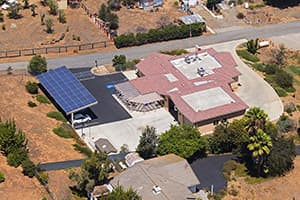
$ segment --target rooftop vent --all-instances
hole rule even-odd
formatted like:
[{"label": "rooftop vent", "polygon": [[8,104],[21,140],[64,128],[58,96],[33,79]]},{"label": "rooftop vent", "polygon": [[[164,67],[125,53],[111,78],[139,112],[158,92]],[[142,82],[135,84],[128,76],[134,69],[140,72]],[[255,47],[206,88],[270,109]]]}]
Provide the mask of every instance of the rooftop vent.
[{"label": "rooftop vent", "polygon": [[152,192],[156,195],[160,194],[162,189],[158,186],[156,185],[154,186],[153,187]]},{"label": "rooftop vent", "polygon": [[190,57],[186,56],[185,55],[184,60],[187,64],[190,64],[191,62]]},{"label": "rooftop vent", "polygon": [[199,67],[198,69],[197,67],[197,72],[202,78],[205,74],[205,69],[204,71],[203,67]]}]

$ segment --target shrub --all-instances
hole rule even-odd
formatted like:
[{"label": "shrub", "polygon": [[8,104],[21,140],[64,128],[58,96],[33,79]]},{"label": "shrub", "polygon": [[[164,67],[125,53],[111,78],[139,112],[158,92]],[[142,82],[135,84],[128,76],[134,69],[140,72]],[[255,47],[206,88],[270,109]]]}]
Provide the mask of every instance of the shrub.
[{"label": "shrub", "polygon": [[258,71],[265,72],[265,65],[261,63],[250,63],[250,64],[254,69]]},{"label": "shrub", "polygon": [[295,128],[293,120],[291,119],[287,116],[283,114],[284,115],[281,115],[277,123],[279,130],[279,131],[283,133],[288,132],[294,129]]},{"label": "shrub", "polygon": [[22,162],[23,174],[31,178],[35,175],[36,166],[35,165],[28,157],[27,159],[26,159]]},{"label": "shrub", "polygon": [[126,56],[124,55],[115,55],[113,59],[112,60],[113,66],[120,65],[125,65],[126,61]]},{"label": "shrub", "polygon": [[23,149],[19,149],[13,152],[8,154],[7,159],[7,163],[11,166],[18,167],[26,158],[27,160],[27,152]]},{"label": "shrub", "polygon": [[49,7],[50,8],[49,13],[53,15],[57,15],[58,9],[58,5],[56,1],[54,0],[47,0],[47,4]]},{"label": "shrub", "polygon": [[279,70],[275,75],[275,80],[277,84],[281,87],[285,89],[291,87],[293,87],[293,76],[286,72],[282,70]]},{"label": "shrub", "polygon": [[58,14],[59,12],[59,16],[58,19],[60,23],[66,23],[67,21],[66,20],[66,16],[64,11],[63,10],[59,10]]},{"label": "shrub", "polygon": [[243,13],[239,12],[236,17],[239,19],[243,19],[245,16]]},{"label": "shrub", "polygon": [[246,50],[238,50],[236,51],[238,55],[239,56],[246,60],[253,62],[258,62],[259,60],[260,59],[256,56],[250,53]]},{"label": "shrub", "polygon": [[42,171],[40,172],[39,173],[39,177],[41,180],[43,184],[47,184],[49,180],[49,178],[48,173],[47,173],[43,171]]},{"label": "shrub", "polygon": [[68,129],[65,128],[61,126],[60,127],[54,128],[53,131],[55,134],[61,137],[66,138],[72,138],[72,132]]},{"label": "shrub", "polygon": [[47,117],[49,117],[55,119],[59,121],[66,122],[67,121],[63,114],[59,112],[55,111],[52,111],[47,113]]},{"label": "shrub", "polygon": [[36,107],[37,106],[36,103],[32,102],[33,101],[28,101],[28,103],[27,103],[29,107]]},{"label": "shrub", "polygon": [[247,45],[247,51],[254,55],[255,53],[256,55],[256,53],[259,48],[259,40],[257,39],[255,40],[250,40],[246,43]]},{"label": "shrub", "polygon": [[0,183],[4,182],[5,181],[5,177],[3,173],[1,171],[0,174]]},{"label": "shrub", "polygon": [[228,160],[230,161],[225,162],[223,166],[223,174],[225,178],[225,179],[229,181],[230,179],[230,178],[232,171],[236,170],[237,169],[237,165],[236,161],[232,160]]},{"label": "shrub", "polygon": [[36,95],[36,100],[41,103],[46,104],[50,104],[50,101],[46,96],[39,94]]},{"label": "shrub", "polygon": [[35,82],[28,81],[25,86],[25,87],[28,93],[29,92],[31,94],[37,94],[38,92],[38,84]]},{"label": "shrub", "polygon": [[204,30],[205,32],[205,25],[204,25],[200,23],[193,23],[195,24],[187,25],[170,25],[163,28],[157,29],[152,29],[150,30],[146,33],[142,33],[132,34],[134,33],[127,34],[123,34],[115,38],[115,44],[117,48],[127,47],[129,46],[140,45],[153,42],[166,41],[175,39],[179,39],[186,38],[192,36],[197,36],[201,35]]},{"label": "shrub", "polygon": [[35,55],[37,56],[33,56],[29,63],[27,67],[29,72],[30,73],[34,75],[36,75],[47,71],[47,63],[45,57],[43,57],[40,55]]},{"label": "shrub", "polygon": [[78,144],[73,144],[74,149],[79,152],[89,157],[92,155],[92,151],[86,146]]},{"label": "shrub", "polygon": [[184,49],[174,49],[176,50],[166,51],[160,51],[161,53],[169,55],[175,55],[173,56],[178,55],[179,56],[180,55],[188,53],[188,51]]},{"label": "shrub", "polygon": [[54,26],[53,21],[51,18],[47,18],[45,21],[46,27],[46,32],[48,33],[52,33],[53,31],[53,24]]},{"label": "shrub", "polygon": [[279,69],[278,65],[271,64],[267,64],[265,67],[265,73],[268,74],[275,74],[278,70]]},{"label": "shrub", "polygon": [[295,107],[294,103],[288,103],[284,105],[284,111],[290,114],[291,113],[295,111],[296,111],[296,107]]},{"label": "shrub", "polygon": [[275,87],[274,89],[278,95],[280,97],[284,97],[288,96],[287,92],[282,88],[280,87]]}]

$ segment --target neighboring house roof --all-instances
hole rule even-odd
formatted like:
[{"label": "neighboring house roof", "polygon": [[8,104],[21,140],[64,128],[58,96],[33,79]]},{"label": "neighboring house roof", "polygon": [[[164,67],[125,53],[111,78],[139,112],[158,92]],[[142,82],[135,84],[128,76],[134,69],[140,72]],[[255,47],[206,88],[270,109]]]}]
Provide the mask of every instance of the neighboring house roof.
[{"label": "neighboring house roof", "polygon": [[[162,156],[155,158],[143,161],[126,170],[120,174],[115,177],[110,183],[114,186],[121,185],[127,189],[131,187],[136,190],[138,194],[142,196],[143,200],[156,200],[185,199],[195,197],[192,193],[189,188],[199,186],[199,180],[198,180],[190,166],[186,160],[180,157],[173,154],[168,155]],[[154,194],[153,189],[154,186],[160,187],[161,191],[159,194]]]},{"label": "neighboring house roof", "polygon": [[190,15],[179,17],[180,21],[181,21],[185,24],[190,25],[188,24],[199,23],[205,23],[205,20],[198,14],[192,14],[194,15]]},{"label": "neighboring house roof", "polygon": [[95,186],[94,188],[90,195],[91,195],[92,198],[95,198],[108,195],[111,191],[112,192],[113,189],[111,185],[103,184],[105,185]]},{"label": "neighboring house roof", "polygon": [[117,150],[107,139],[101,138],[99,139],[95,142],[95,145],[98,150],[102,152],[111,153],[117,153]]},{"label": "neighboring house roof", "polygon": [[[156,92],[161,95],[169,96],[183,115],[184,115],[193,123],[208,120],[220,116],[242,111],[249,107],[234,93],[232,91],[229,84],[234,82],[233,78],[239,76],[241,73],[236,68],[237,65],[230,53],[224,52],[216,52],[213,48],[208,49],[182,56],[172,56],[159,53],[152,54],[140,62],[137,66],[138,69],[144,76],[130,81],[137,89],[141,94]],[[200,111],[194,110],[192,105],[188,104],[184,99],[184,96],[202,91],[208,91],[213,88],[218,88],[220,96],[215,99],[222,98],[225,92],[232,100],[232,101],[222,104],[214,104],[218,106],[212,107],[210,106],[206,109]],[[201,77],[201,76],[197,74],[197,69],[201,67],[205,69],[205,75]],[[186,64],[184,60],[187,56],[192,58],[191,64]]]},{"label": "neighboring house roof", "polygon": [[138,153],[132,152],[133,153],[128,153],[125,157],[125,161],[129,168],[130,167],[131,167],[135,165],[136,163],[144,161],[144,159],[140,157]]}]

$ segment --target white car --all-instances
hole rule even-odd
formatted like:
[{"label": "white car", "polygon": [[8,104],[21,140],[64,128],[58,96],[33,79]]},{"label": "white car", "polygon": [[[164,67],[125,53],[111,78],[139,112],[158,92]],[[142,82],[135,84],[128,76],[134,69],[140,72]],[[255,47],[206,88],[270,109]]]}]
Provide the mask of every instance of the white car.
[{"label": "white car", "polygon": [[80,113],[76,114],[74,116],[73,124],[79,124],[84,123],[90,121],[91,121],[91,117],[90,116],[86,114],[84,115]]}]

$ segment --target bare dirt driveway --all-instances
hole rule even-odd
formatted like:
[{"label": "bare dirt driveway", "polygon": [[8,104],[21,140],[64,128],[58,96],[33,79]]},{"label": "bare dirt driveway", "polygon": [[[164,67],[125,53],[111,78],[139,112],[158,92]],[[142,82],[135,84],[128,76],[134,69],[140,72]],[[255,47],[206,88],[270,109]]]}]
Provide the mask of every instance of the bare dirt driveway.
[{"label": "bare dirt driveway", "polygon": [[231,52],[238,66],[237,68],[242,74],[239,79],[239,82],[241,85],[236,92],[239,97],[250,107],[260,107],[268,114],[271,121],[278,119],[283,112],[283,105],[280,99],[277,94],[271,86],[256,73],[244,63],[240,59],[237,55],[235,51],[236,47],[240,44],[248,40],[238,40],[234,41],[207,46],[215,48],[218,51],[224,51]]}]

